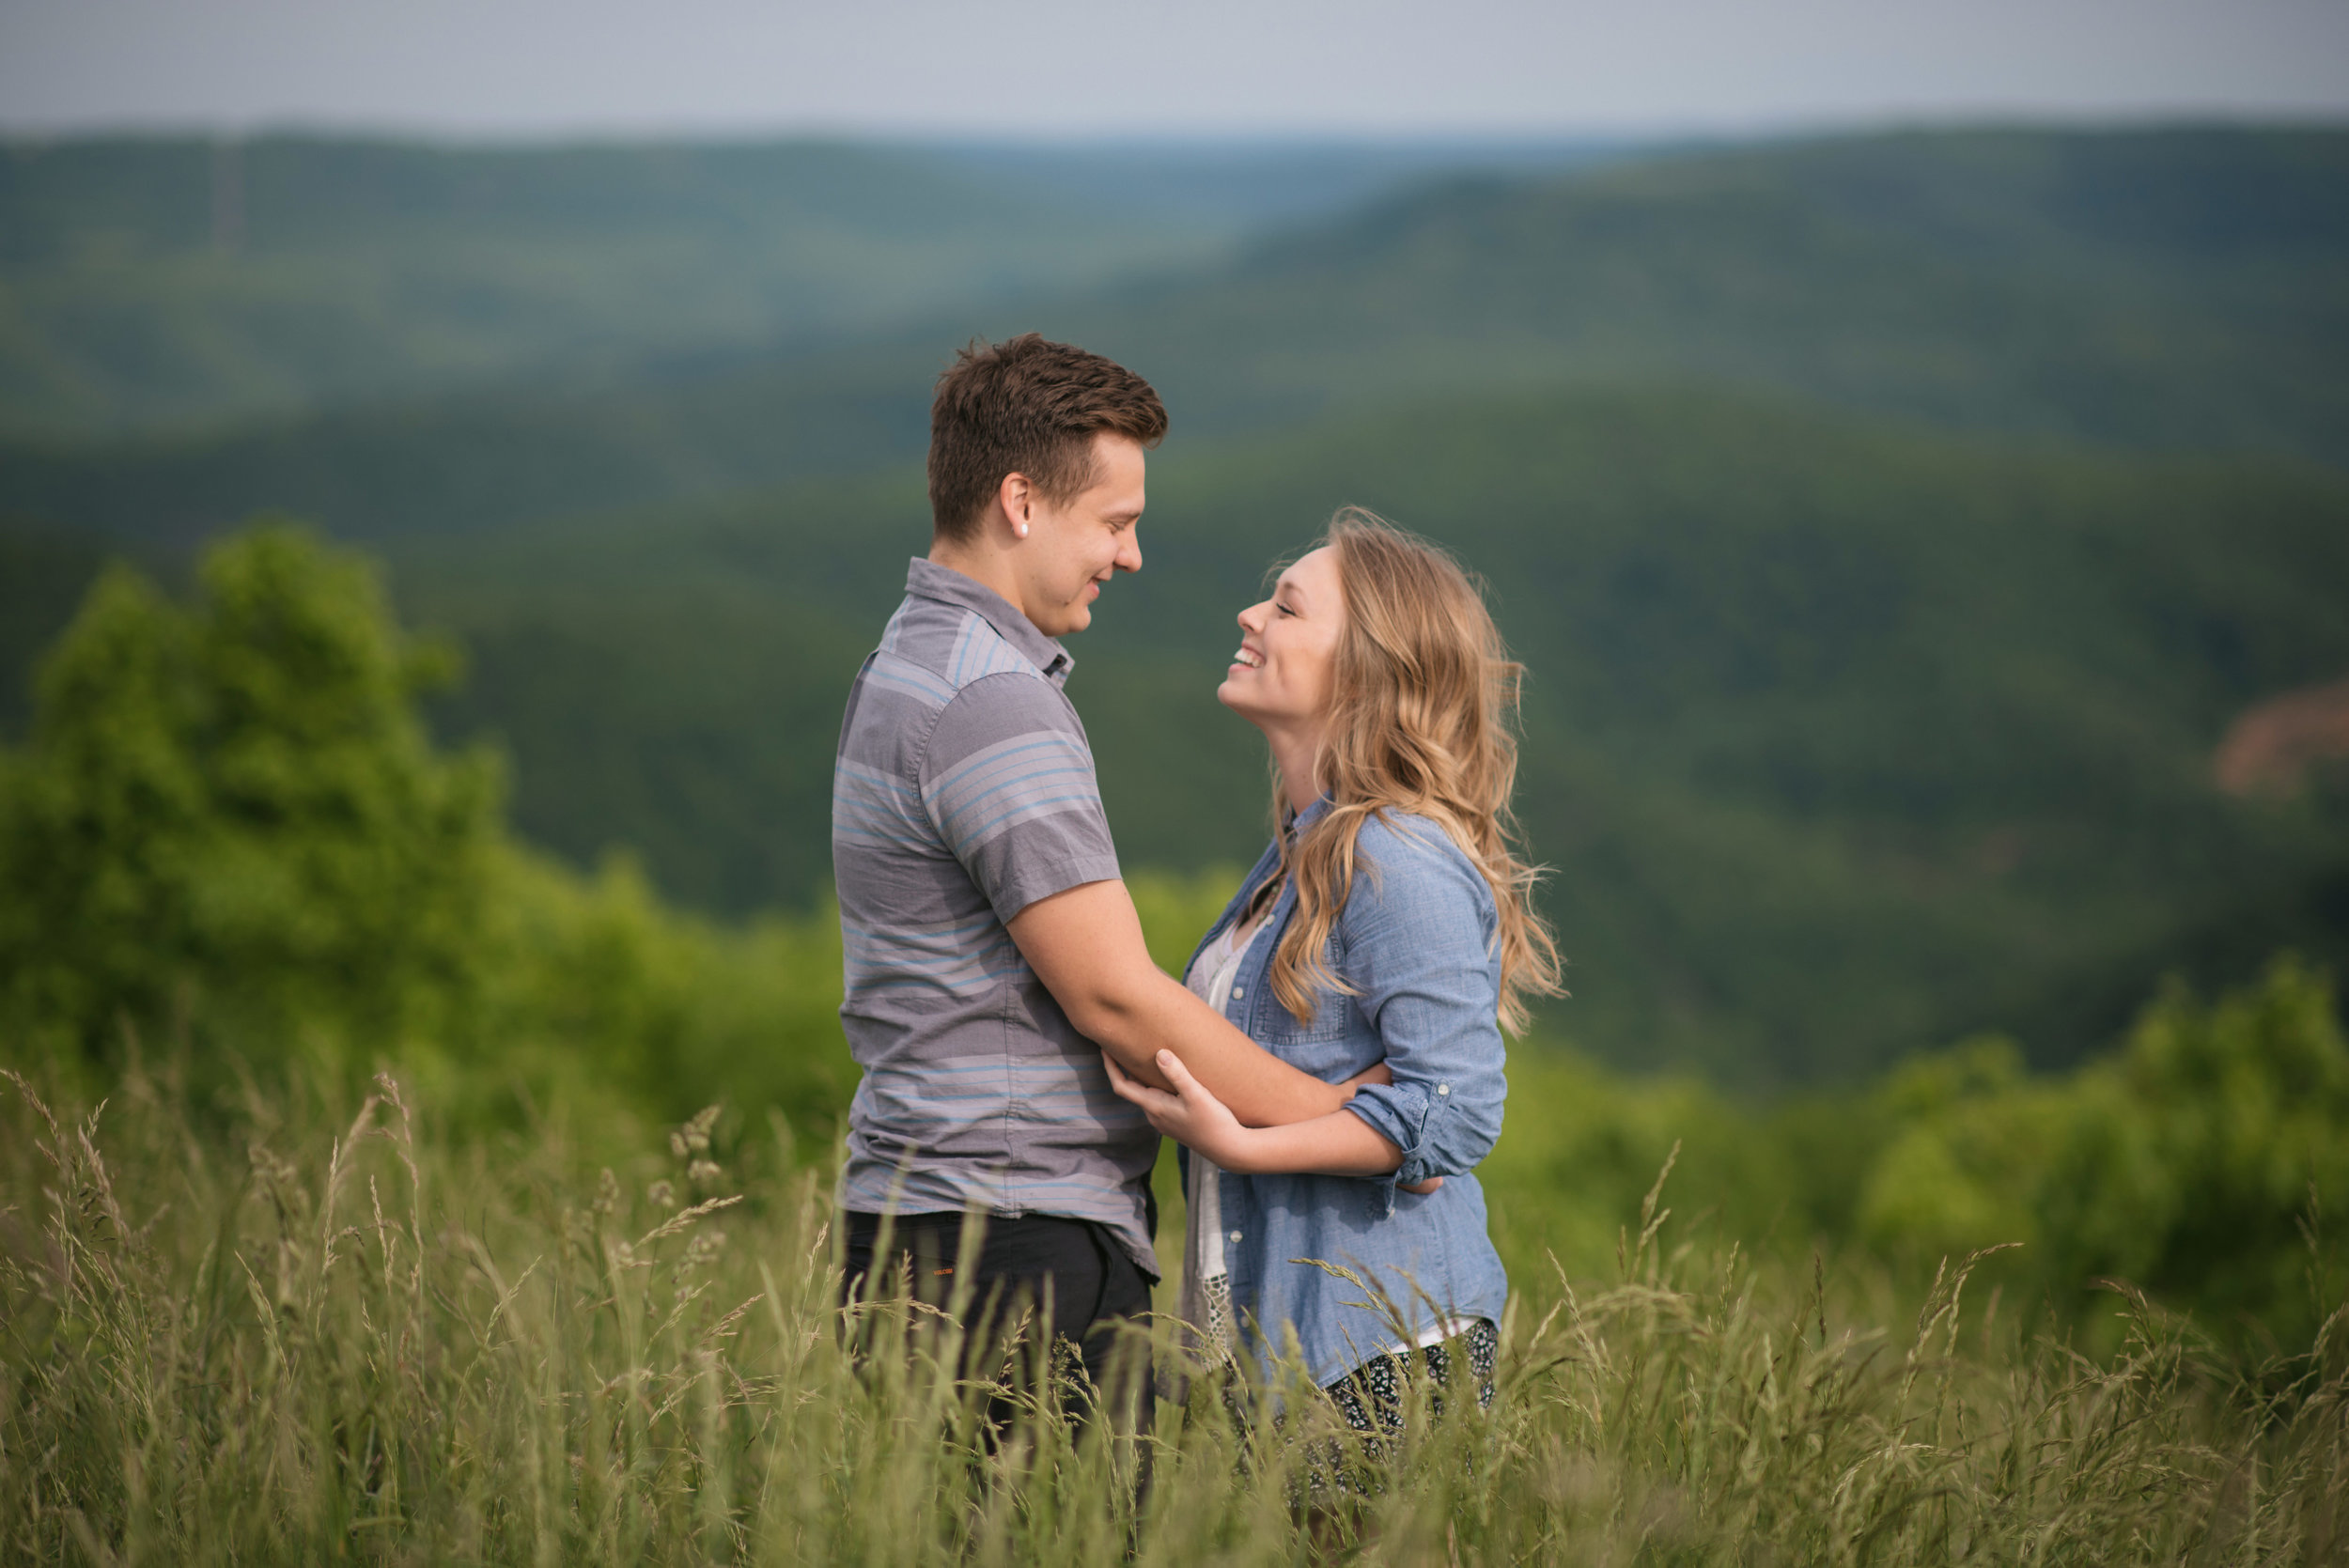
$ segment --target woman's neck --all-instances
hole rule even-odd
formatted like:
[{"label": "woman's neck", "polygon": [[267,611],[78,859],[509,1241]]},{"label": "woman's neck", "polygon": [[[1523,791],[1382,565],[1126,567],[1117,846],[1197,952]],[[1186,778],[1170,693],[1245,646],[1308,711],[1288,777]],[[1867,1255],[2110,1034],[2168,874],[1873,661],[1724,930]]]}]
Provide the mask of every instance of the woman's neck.
[{"label": "woman's neck", "polygon": [[1326,725],[1318,722],[1307,726],[1262,726],[1280,774],[1283,798],[1293,812],[1301,813],[1322,794],[1317,766],[1323,744]]}]

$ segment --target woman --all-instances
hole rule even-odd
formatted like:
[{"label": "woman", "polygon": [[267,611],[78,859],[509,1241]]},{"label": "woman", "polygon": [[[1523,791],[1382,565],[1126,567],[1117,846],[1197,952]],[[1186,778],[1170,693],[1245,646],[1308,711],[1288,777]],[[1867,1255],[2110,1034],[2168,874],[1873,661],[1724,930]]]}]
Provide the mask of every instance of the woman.
[{"label": "woman", "polygon": [[1487,1402],[1506,1284],[1472,1172],[1498,1138],[1505,1092],[1501,1027],[1521,1028],[1528,995],[1557,992],[1557,952],[1526,897],[1534,874],[1513,851],[1510,808],[1517,675],[1477,590],[1448,554],[1364,513],[1349,510],[1238,619],[1244,636],[1218,698],[1266,734],[1274,762],[1277,835],[1192,959],[1187,984],[1274,1054],[1331,1082],[1384,1061],[1392,1082],[1361,1088],[1347,1109],[1312,1122],[1244,1127],[1168,1053],[1158,1059],[1174,1094],[1112,1072],[1119,1093],[1186,1146],[1190,1223],[1183,1315],[1218,1348],[1269,1363],[1292,1328],[1312,1375],[1359,1430],[1392,1427],[1400,1375],[1413,1354],[1440,1383],[1463,1359]]}]

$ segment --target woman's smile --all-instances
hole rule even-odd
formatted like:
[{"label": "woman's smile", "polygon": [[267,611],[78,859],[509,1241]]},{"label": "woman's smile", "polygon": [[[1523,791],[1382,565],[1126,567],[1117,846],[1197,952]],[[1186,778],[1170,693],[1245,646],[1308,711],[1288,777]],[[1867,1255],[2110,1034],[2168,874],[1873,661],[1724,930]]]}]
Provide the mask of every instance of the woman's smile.
[{"label": "woman's smile", "polygon": [[1276,753],[1292,752],[1280,765],[1303,782],[1315,774],[1312,757],[1319,744],[1318,729],[1327,707],[1336,650],[1346,621],[1344,595],[1333,552],[1325,546],[1301,557],[1282,573],[1270,597],[1241,611],[1237,617],[1243,639],[1229,662],[1219,700],[1272,737]]}]

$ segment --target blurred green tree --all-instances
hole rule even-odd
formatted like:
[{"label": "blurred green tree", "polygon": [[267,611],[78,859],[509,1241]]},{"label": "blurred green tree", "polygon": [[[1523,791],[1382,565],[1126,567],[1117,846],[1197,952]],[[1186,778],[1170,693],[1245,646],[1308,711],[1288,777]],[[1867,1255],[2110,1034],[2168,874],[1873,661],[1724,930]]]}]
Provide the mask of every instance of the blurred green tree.
[{"label": "blurred green tree", "polygon": [[2263,984],[2203,1005],[2179,986],[2168,990],[2142,1017],[2121,1061],[2106,1070],[2120,1079],[2153,1127],[2154,1157],[2139,1169],[2165,1179],[2169,1220],[2139,1280],[2156,1292],[2202,1302],[2228,1324],[2261,1323],[2290,1343],[2302,1342],[2321,1319],[2320,1301],[2340,1299],[2320,1279],[2311,1291],[2311,1229],[2349,1207],[2349,1055],[2328,978],[2287,955],[2272,965]]},{"label": "blurred green tree", "polygon": [[62,1037],[85,1054],[102,1053],[117,1030],[190,1015],[248,1023],[252,1040],[326,1036],[386,1041],[443,1028],[475,992],[502,794],[501,768],[488,752],[438,755],[416,715],[416,695],[456,673],[450,649],[399,632],[371,567],[288,523],[270,522],[231,536],[203,557],[197,603],[182,609],[127,567],[109,568],[42,666],[29,747],[0,761],[0,979],[14,1023]]},{"label": "blurred green tree", "polygon": [[713,1102],[785,1112],[804,1158],[822,1158],[857,1081],[837,1021],[841,958],[836,920],[829,910],[723,926],[668,906],[625,854],[590,878],[512,840],[502,818],[502,768],[490,752],[438,752],[419,714],[419,695],[455,676],[453,649],[400,630],[370,563],[283,521],[262,521],[225,539],[203,558],[196,601],[181,607],[128,567],[104,571],[42,665],[30,744],[0,762],[0,1059],[43,1053],[98,1066],[132,1034],[163,1027],[216,1064],[224,1046],[258,1066],[302,1052],[350,1068],[394,1055],[460,1119],[511,1118],[520,1088],[677,1120]]},{"label": "blurred green tree", "polygon": [[1856,1218],[1861,1239],[1880,1251],[1922,1262],[2007,1241],[2025,1245],[1993,1272],[2046,1295],[2061,1322],[2079,1320],[2098,1280],[2124,1280],[2172,1304],[2194,1309],[2221,1338],[2304,1344],[2341,1296],[2324,1218],[2349,1205],[2349,1056],[2328,977],[2289,955],[2274,961],[2259,983],[2207,1003],[2173,982],[2140,1014],[2123,1050],[2061,1079],[2030,1078],[2011,1042],[1984,1039],[1911,1061],[1877,1090],[1877,1110],[1894,1129],[1864,1176]]},{"label": "blurred green tree", "polygon": [[593,877],[518,845],[501,854],[488,944],[494,969],[477,1028],[490,1058],[528,1079],[606,1085],[665,1120],[680,1120],[720,1100],[757,1122],[779,1110],[800,1160],[821,1161],[843,1121],[859,1076],[839,1023],[843,955],[837,914],[829,907],[808,914],[770,914],[741,925],[721,924],[666,904],[627,853],[611,853]]}]

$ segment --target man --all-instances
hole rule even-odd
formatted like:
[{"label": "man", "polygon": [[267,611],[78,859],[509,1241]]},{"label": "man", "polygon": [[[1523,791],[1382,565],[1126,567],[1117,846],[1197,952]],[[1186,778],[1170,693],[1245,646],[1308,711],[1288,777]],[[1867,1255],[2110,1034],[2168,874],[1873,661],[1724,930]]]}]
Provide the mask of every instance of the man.
[{"label": "man", "polygon": [[[1141,1079],[1163,1087],[1154,1053],[1170,1049],[1246,1123],[1271,1126],[1330,1113],[1351,1094],[1274,1060],[1152,963],[1113,850],[1084,729],[1062,689],[1072,661],[1053,639],[1087,629],[1104,585],[1140,567],[1145,453],[1166,431],[1164,407],[1144,380],[1102,357],[1032,334],[961,352],[935,392],[928,471],[934,534],[929,556],[910,562],[906,597],[851,689],[836,760],[832,844],[845,947],[844,1028],[864,1076],[852,1104],[844,1183],[848,1292],[910,1265],[916,1289],[932,1300],[1050,1299],[1052,1334],[1074,1344],[1096,1389],[1106,1389],[1116,1325],[1147,1311],[1156,1272],[1149,1186],[1159,1141],[1140,1113],[1112,1092],[1101,1052]],[[955,1281],[965,1211],[989,1216],[970,1280]],[[875,1259],[886,1215],[896,1243]]]}]

